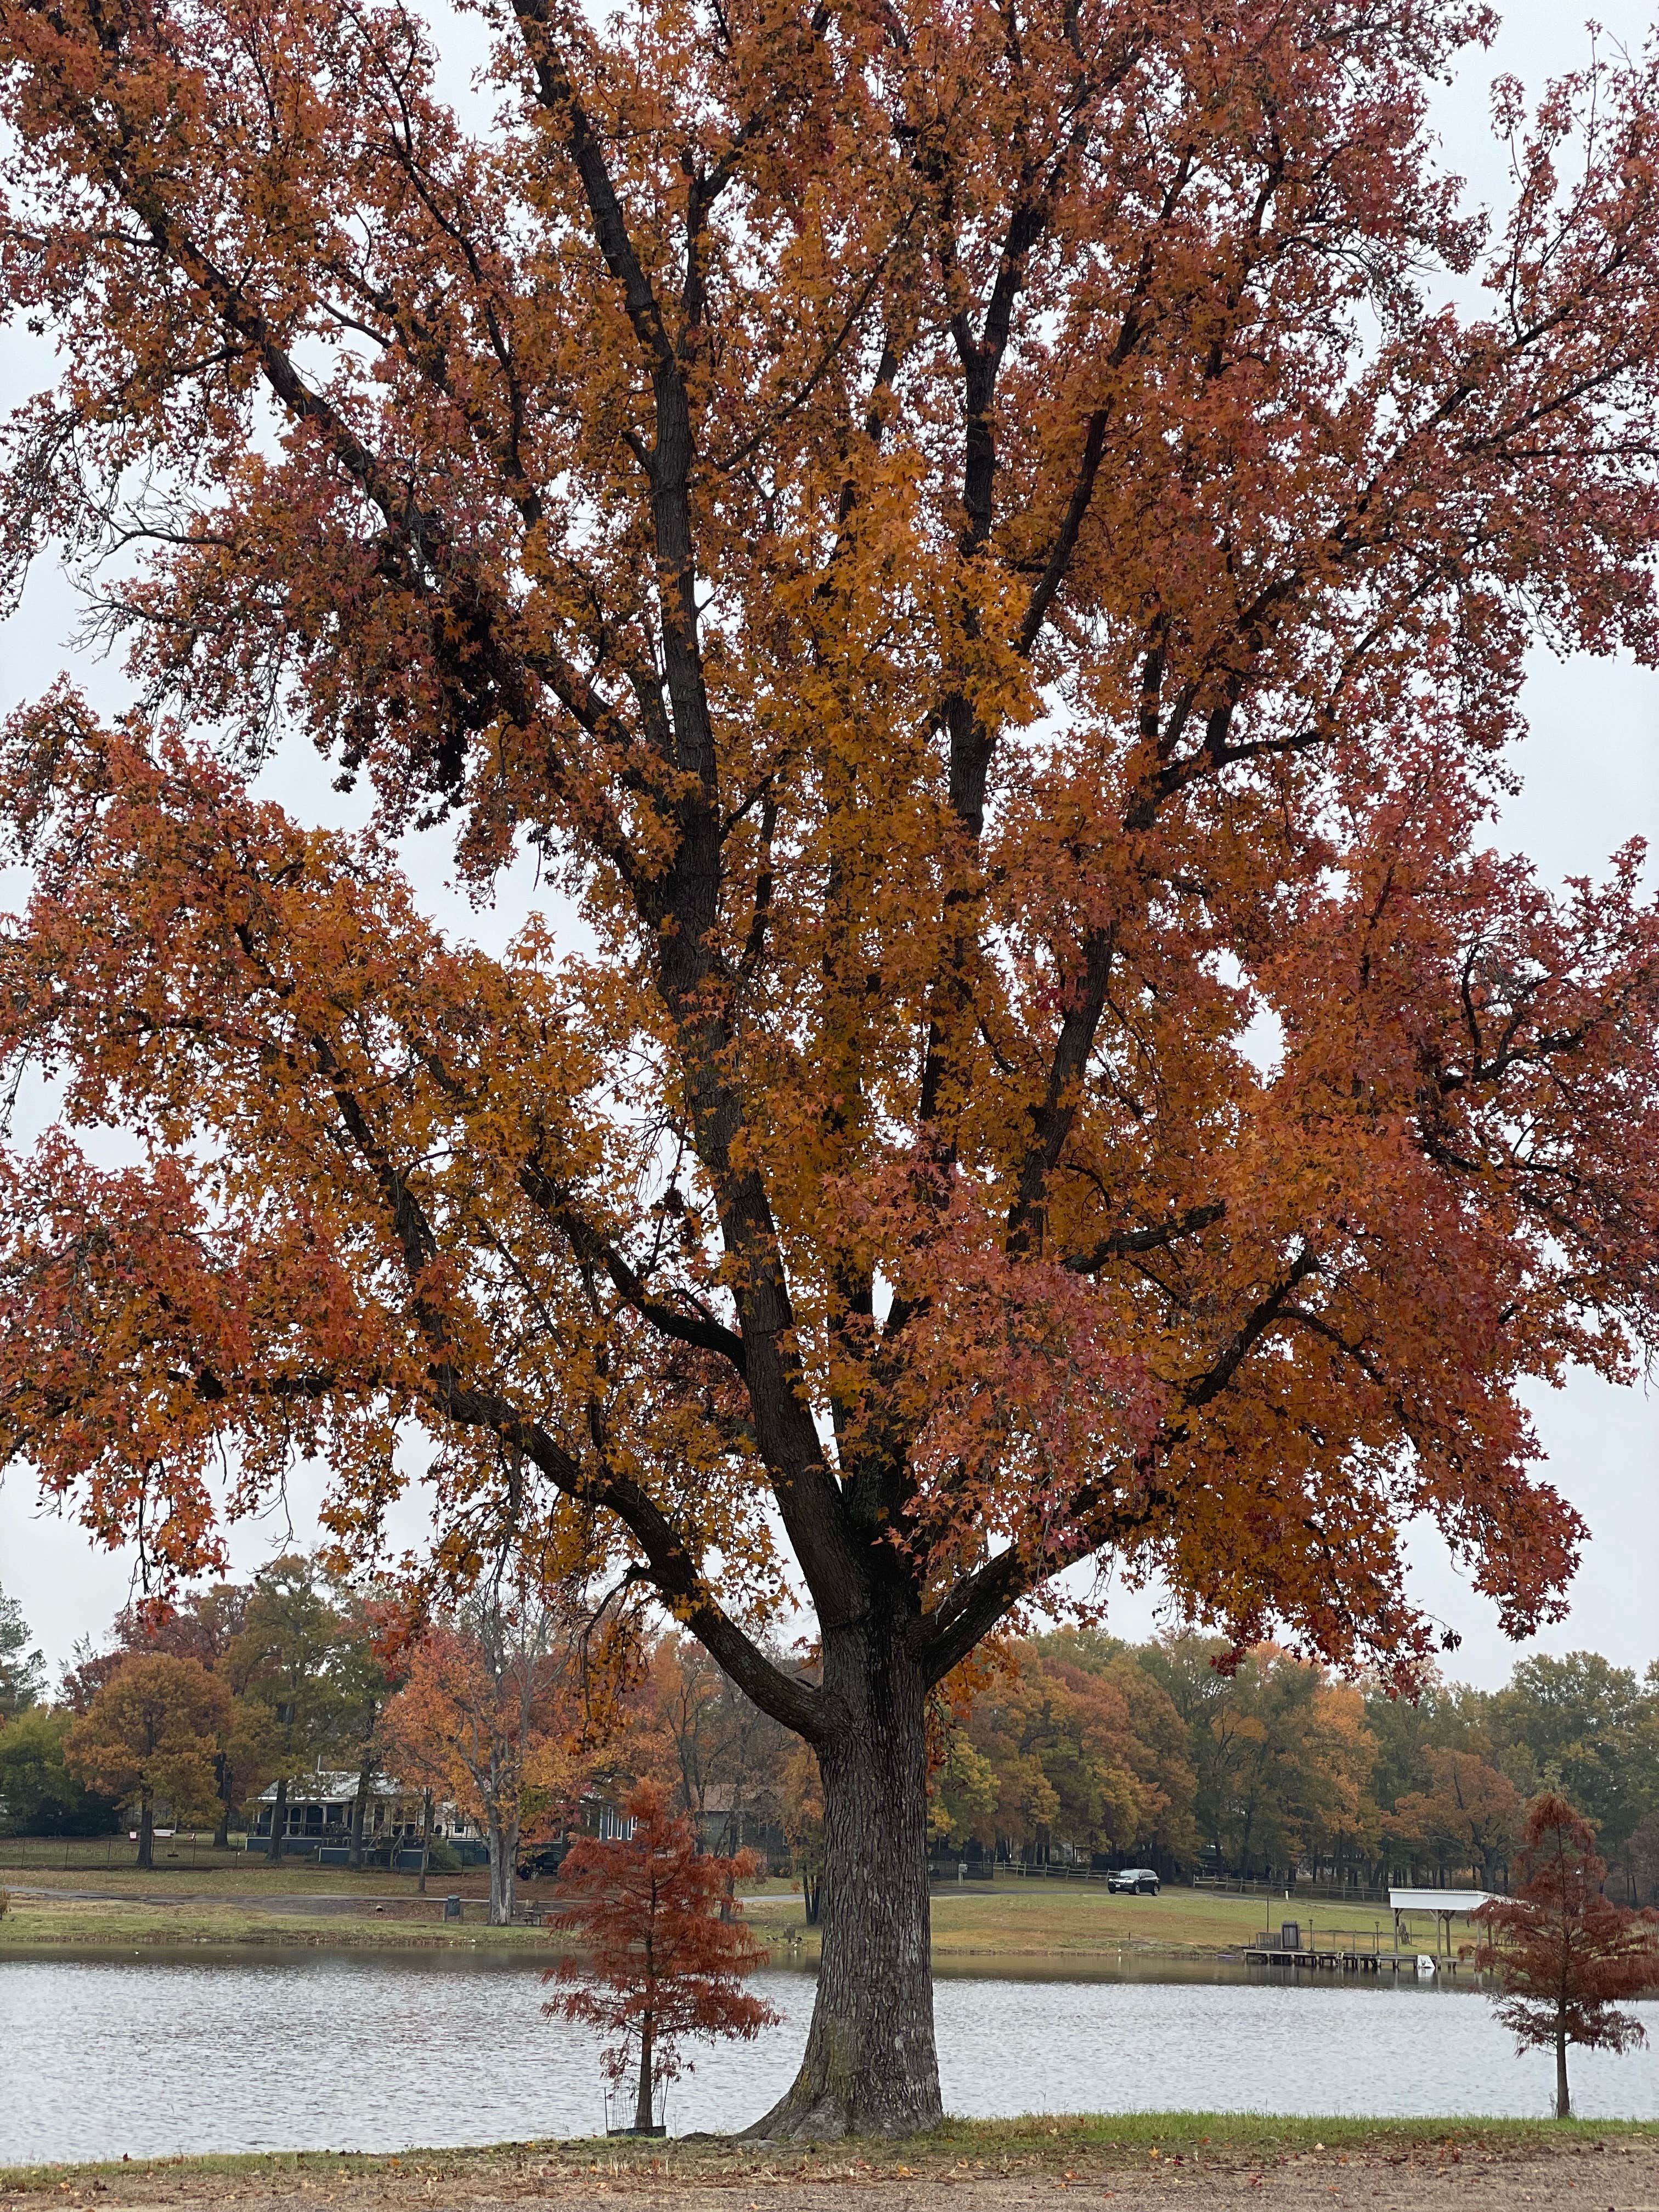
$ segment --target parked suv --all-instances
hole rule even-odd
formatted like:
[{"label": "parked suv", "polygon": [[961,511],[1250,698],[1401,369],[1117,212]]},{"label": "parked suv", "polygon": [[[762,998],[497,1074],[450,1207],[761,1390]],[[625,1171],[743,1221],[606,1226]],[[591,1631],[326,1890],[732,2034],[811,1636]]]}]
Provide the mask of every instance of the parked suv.
[{"label": "parked suv", "polygon": [[569,1848],[569,1839],[561,1838],[529,1847],[520,1856],[516,1868],[517,1879],[526,1881],[556,1876]]},{"label": "parked suv", "polygon": [[1108,1874],[1107,1884],[1109,1892],[1158,1895],[1160,1887],[1159,1878],[1155,1870],[1148,1868],[1127,1868]]}]

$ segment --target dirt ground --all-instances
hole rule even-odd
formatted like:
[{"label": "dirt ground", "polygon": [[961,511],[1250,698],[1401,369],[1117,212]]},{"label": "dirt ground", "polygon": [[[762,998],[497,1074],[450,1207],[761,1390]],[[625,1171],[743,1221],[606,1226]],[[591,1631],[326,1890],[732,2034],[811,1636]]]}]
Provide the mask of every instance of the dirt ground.
[{"label": "dirt ground", "polygon": [[1155,2146],[1062,2146],[1051,2152],[981,2157],[911,2148],[902,2157],[830,2147],[811,2152],[677,2145],[660,2157],[539,2146],[483,2154],[412,2154],[401,2160],[234,2161],[34,2173],[19,2185],[0,2177],[3,2212],[40,2212],[43,2198],[99,2212],[196,2212],[220,2204],[252,2212],[574,2212],[579,2206],[617,2212],[1057,2212],[1111,2203],[1120,2212],[1444,2212],[1490,2206],[1561,2212],[1659,2212],[1659,2136],[1580,2129],[1557,2142],[1480,2136],[1271,2150],[1232,2143],[1159,2153]]}]

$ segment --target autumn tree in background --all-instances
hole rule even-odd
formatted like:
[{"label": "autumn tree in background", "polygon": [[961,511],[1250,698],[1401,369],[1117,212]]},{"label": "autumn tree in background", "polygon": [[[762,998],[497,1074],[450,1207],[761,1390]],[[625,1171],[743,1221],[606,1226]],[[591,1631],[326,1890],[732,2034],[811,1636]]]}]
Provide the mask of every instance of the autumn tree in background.
[{"label": "autumn tree in background", "polygon": [[1627,1841],[1626,1856],[1630,1875],[1632,1897],[1636,1903],[1659,1906],[1659,1810],[1644,1815]]},{"label": "autumn tree in background", "polygon": [[1359,1691],[1273,1644],[1262,1644],[1235,1660],[1224,1644],[1200,1638],[1173,1638],[1149,1649],[1145,1662],[1188,1721],[1195,1782],[1194,1812],[1199,1832],[1225,1865],[1237,1871],[1292,1882],[1302,1859],[1323,1856],[1343,1837],[1356,1840],[1366,1818],[1365,1793],[1375,1751]]},{"label": "autumn tree in background", "polygon": [[798,1742],[786,1759],[781,1780],[781,1822],[790,1850],[792,1868],[802,1886],[804,1918],[810,1927],[820,1923],[824,1863],[824,1804],[821,1769],[810,1745]]},{"label": "autumn tree in background", "polygon": [[1525,1801],[1505,1775],[1473,1751],[1431,1747],[1425,1753],[1432,1787],[1401,1796],[1387,1819],[1392,1832],[1446,1865],[1474,1867],[1486,1887],[1497,1885],[1500,1863],[1506,1864],[1521,1836]]},{"label": "autumn tree in background", "polygon": [[796,1739],[732,1681],[696,1640],[672,1633],[659,1638],[633,1699],[642,1709],[635,1723],[631,1755],[641,1772],[665,1787],[671,1809],[688,1814],[702,1844],[729,1854],[744,1845],[745,1826],[781,1822],[784,1767]]},{"label": "autumn tree in background", "polygon": [[[1524,1388],[1577,1360],[1616,1378],[1659,1331],[1659,934],[1634,846],[1559,897],[1488,844],[1530,641],[1656,659],[1659,63],[1598,62],[1530,116],[1503,89],[1516,204],[1490,230],[1462,212],[1425,125],[1427,94],[1486,22],[1462,0],[1036,0],[1017,20],[989,0],[680,0],[605,24],[538,0],[485,0],[495,114],[477,133],[446,102],[428,32],[409,9],[301,0],[0,0],[6,301],[57,343],[64,375],[13,421],[0,523],[6,577],[48,545],[95,562],[102,624],[131,649],[134,711],[106,723],[63,686],[11,720],[0,749],[0,821],[32,894],[0,941],[0,1064],[53,1071],[59,1120],[0,1164],[0,1445],[106,1536],[141,1534],[158,1572],[211,1568],[221,1468],[249,1510],[307,1453],[331,1465],[331,1530],[372,1553],[410,1428],[430,1437],[440,1596],[517,1543],[539,1575],[620,1568],[818,1757],[824,1794],[823,1950],[811,2033],[772,2133],[920,2128],[939,2112],[926,1936],[928,1700],[981,1638],[1081,1561],[1164,1573],[1203,1624],[1410,1677],[1434,1641],[1403,1587],[1400,1531],[1427,1516],[1517,1634],[1559,1605],[1581,1528],[1534,1469]],[[482,898],[532,860],[577,927],[532,920],[499,958],[439,932],[398,866],[398,840],[424,824]],[[362,830],[308,826],[246,780],[310,740],[370,803]],[[817,1680],[775,1663],[766,1631],[792,1587],[817,1611]],[[98,1167],[76,1132],[115,1118],[143,1139],[141,1165]]]},{"label": "autumn tree in background", "polygon": [[364,1863],[366,1826],[374,1781],[381,1766],[384,1751],[383,1723],[388,1702],[407,1679],[409,1625],[406,1608],[391,1591],[378,1588],[362,1589],[343,1583],[333,1594],[340,1627],[332,1668],[341,1711],[341,1748],[356,1768],[356,1778],[349,1820],[348,1864],[360,1869]]},{"label": "autumn tree in background", "polygon": [[[1153,1771],[1154,1756],[1137,1735],[1128,1698],[1109,1667],[1079,1665],[1077,1644],[1058,1638],[1010,1647],[1006,1665],[975,1696],[960,1748],[953,1745],[936,1784],[937,1793],[955,1813],[945,1834],[955,1843],[972,1836],[985,1844],[1010,1845],[1036,1863],[1047,1861],[1054,1833],[1090,1852],[1127,1854],[1151,1843],[1170,1805]],[[1190,1826],[1193,1782],[1186,1772],[1184,1816]],[[1149,1682],[1150,1698],[1162,1696]]]},{"label": "autumn tree in background", "polygon": [[118,1614],[112,1628],[116,1652],[137,1655],[160,1651],[176,1657],[194,1658],[211,1672],[221,1667],[246,1625],[247,1609],[255,1585],[218,1581],[204,1589],[181,1592],[166,1606],[129,1604]]},{"label": "autumn tree in background", "polygon": [[670,1815],[661,1787],[648,1781],[637,1784],[625,1802],[633,1832],[623,1839],[578,1838],[562,1862],[558,1883],[562,1928],[583,1947],[544,1978],[566,1985],[544,2009],[617,2039],[605,2053],[605,2071],[619,2087],[632,2071],[635,2082],[635,2129],[644,2133],[653,2126],[653,2090],[684,2071],[681,2047],[688,2040],[731,2036],[750,2040],[780,2017],[763,2001],[742,1990],[740,1981],[768,1956],[732,1902],[735,1883],[758,1863],[748,1852],[727,1856],[700,1851],[690,1819]]},{"label": "autumn tree in background", "polygon": [[20,1603],[0,1589],[0,1725],[26,1711],[38,1701],[45,1686],[45,1661],[39,1649],[31,1649],[29,1631]]},{"label": "autumn tree in background", "polygon": [[581,1778],[580,1746],[586,1722],[580,1679],[580,1622],[536,1589],[487,1583],[449,1620],[434,1621],[407,1655],[405,1680],[382,1717],[380,1741],[387,1763],[401,1776],[450,1798],[485,1829],[489,1855],[491,1924],[510,1924],[520,1847],[544,1820],[568,1808]]},{"label": "autumn tree in background", "polygon": [[240,1628],[226,1650],[221,1672],[248,1708],[240,1738],[249,1759],[249,1779],[276,1783],[268,1854],[270,1864],[280,1863],[286,1846],[289,1785],[327,1758],[337,1756],[352,1736],[353,1705],[337,1672],[343,1625],[324,1588],[317,1562],[302,1553],[287,1553],[270,1562],[255,1578],[242,1613]]},{"label": "autumn tree in background", "polygon": [[78,1711],[87,1711],[98,1691],[133,1656],[158,1653],[198,1661],[225,1681],[232,1694],[230,1721],[218,1741],[213,1761],[219,1802],[214,1844],[225,1849],[232,1825],[240,1819],[245,1805],[276,1775],[283,1764],[284,1740],[270,1708],[256,1694],[249,1694],[245,1677],[251,1672],[263,1679],[263,1662],[252,1657],[240,1640],[254,1585],[219,1581],[203,1589],[186,1591],[165,1606],[129,1604],[113,1621],[111,1649],[95,1653],[87,1643],[77,1646],[77,1662],[64,1680],[70,1703]]},{"label": "autumn tree in background", "polygon": [[1597,1653],[1581,1650],[1561,1655],[1534,1654],[1519,1662],[1506,1685],[1490,1699],[1488,1723],[1495,1756],[1527,1798],[1552,1790],[1566,1797],[1594,1828],[1597,1848],[1609,1861],[1618,1857],[1632,1831],[1647,1812],[1659,1810],[1659,1661],[1650,1668],[1645,1682],[1632,1668],[1619,1667]]},{"label": "autumn tree in background", "polygon": [[1017,1776],[1000,1774],[953,1715],[943,1743],[937,1744],[929,1767],[928,1802],[930,1844],[959,1848],[971,1838],[993,1839],[993,1852],[1002,1839],[999,1814],[1012,1803],[1025,1811],[1030,1790],[1021,1790]]},{"label": "autumn tree in background", "polygon": [[1517,2051],[1554,2047],[1556,2118],[1571,2118],[1567,2055],[1570,2045],[1621,2051],[1645,2040],[1644,2030],[1633,2014],[1617,2010],[1619,2001],[1650,1991],[1659,1980],[1659,1914],[1613,1905],[1602,1893],[1607,1863],[1596,1854],[1592,1828],[1559,1793],[1547,1792],[1528,1809],[1521,1863],[1522,1882],[1514,1898],[1491,1900],[1476,1916],[1486,1931],[1476,1960],[1497,1975],[1496,2014],[1516,2037]]},{"label": "autumn tree in background", "polygon": [[212,1671],[221,1664],[244,1622],[248,1589],[225,1582],[216,1582],[205,1589],[177,1591],[170,1600],[130,1602],[118,1612],[103,1646],[88,1634],[76,1639],[71,1662],[61,1677],[60,1686],[65,1704],[76,1712],[85,1712],[95,1694],[131,1656],[161,1651],[173,1656],[195,1658]]},{"label": "autumn tree in background", "polygon": [[131,1657],[115,1672],[69,1731],[64,1753],[69,1769],[89,1786],[125,1801],[137,1815],[137,1867],[152,1868],[155,1812],[158,1800],[165,1801],[179,1825],[216,1810],[215,1755],[231,1720],[230,1692],[198,1662],[160,1653]]}]

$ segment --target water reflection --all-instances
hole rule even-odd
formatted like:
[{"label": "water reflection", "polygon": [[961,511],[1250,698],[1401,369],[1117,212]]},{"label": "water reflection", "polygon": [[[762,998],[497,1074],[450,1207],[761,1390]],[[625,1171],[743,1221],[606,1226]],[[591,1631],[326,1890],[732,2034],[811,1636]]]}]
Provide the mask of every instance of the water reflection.
[{"label": "water reflection", "polygon": [[[0,1961],[0,2163],[290,2147],[381,2149],[586,2134],[602,2124],[594,2041],[574,2027],[542,2018],[540,1983],[519,1962],[342,1952],[257,1961],[141,1958]],[[962,2114],[1191,2108],[1334,2113],[1542,2115],[1548,2109],[1550,2061],[1517,2058],[1475,1993],[1450,1985],[1310,1980],[1287,1986],[1224,1963],[1147,1968],[1130,1960],[1122,1972],[1025,1978],[940,1977],[935,2005],[946,2106]],[[797,2063],[812,1997],[810,1977],[777,1970],[762,1978],[785,2023],[757,2045],[704,2051],[669,2107],[672,2129],[725,2129],[750,2121],[786,2085]],[[1659,2118],[1659,2060],[1652,2048],[1624,2057],[1574,2056],[1575,2100],[1584,2116]],[[1659,2040],[1659,2003],[1638,2008]]]}]

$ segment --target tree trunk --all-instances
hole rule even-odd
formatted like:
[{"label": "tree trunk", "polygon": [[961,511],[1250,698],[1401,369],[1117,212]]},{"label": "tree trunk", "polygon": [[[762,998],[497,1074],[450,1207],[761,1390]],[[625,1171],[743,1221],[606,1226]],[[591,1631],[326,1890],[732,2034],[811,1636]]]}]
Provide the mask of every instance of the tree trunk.
[{"label": "tree trunk", "polygon": [[151,1795],[148,1789],[140,1795],[137,1867],[142,1870],[153,1869],[154,1815]]},{"label": "tree trunk", "polygon": [[283,1855],[285,1841],[288,1784],[286,1776],[278,1778],[272,1809],[269,1863],[274,1865],[279,1863]]},{"label": "tree trunk", "polygon": [[233,1809],[234,1772],[228,1755],[220,1751],[215,1757],[216,1789],[220,1801],[219,1814],[212,1845],[216,1850],[228,1849],[229,1827]]},{"label": "tree trunk", "polygon": [[821,1907],[822,1957],[811,2026],[799,2075],[785,2097],[748,2132],[757,2137],[832,2139],[844,2135],[896,2136],[923,2132],[941,2118],[930,1970],[926,1803],[925,1682],[897,1631],[884,1628],[873,1610],[850,1626],[824,1630],[823,1703],[833,1719],[818,1750],[825,1804]]},{"label": "tree trunk", "polygon": [[417,1889],[419,1894],[424,1895],[426,1892],[433,1825],[434,1804],[432,1790],[428,1790],[423,1792],[423,1809],[419,1875]]},{"label": "tree trunk", "polygon": [[363,1835],[374,1769],[365,1752],[362,1758],[351,1814],[348,1861],[350,1869],[361,1869],[363,1863]]},{"label": "tree trunk", "polygon": [[647,2134],[653,2124],[653,2019],[648,2010],[641,2018],[641,2051],[634,2125],[637,2132]]},{"label": "tree trunk", "polygon": [[1556,2073],[1555,2117],[1559,2121],[1571,2118],[1571,2112],[1567,2064],[1567,2039],[1565,2030],[1558,2029],[1555,2039]]},{"label": "tree trunk", "polygon": [[504,1926],[511,1923],[520,1822],[492,1811],[488,1822],[490,1882],[489,1924]]}]

